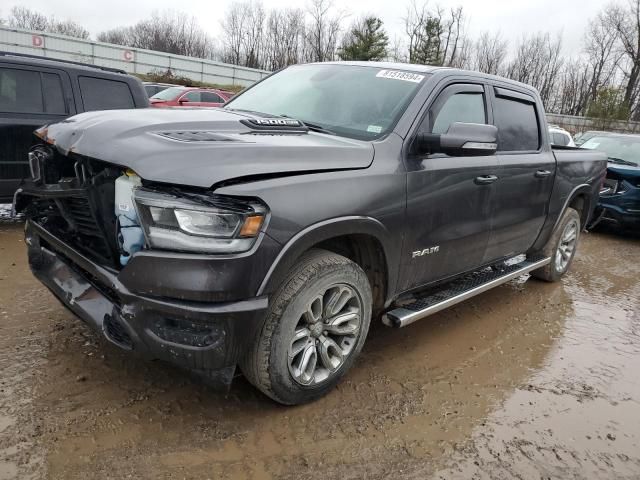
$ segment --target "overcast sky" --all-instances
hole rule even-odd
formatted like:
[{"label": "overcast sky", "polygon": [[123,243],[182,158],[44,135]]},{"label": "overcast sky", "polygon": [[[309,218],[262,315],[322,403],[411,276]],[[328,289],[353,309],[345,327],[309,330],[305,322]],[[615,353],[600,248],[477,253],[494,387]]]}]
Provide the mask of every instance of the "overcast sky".
[{"label": "overcast sky", "polygon": [[[472,37],[485,30],[494,31],[499,30],[506,39],[514,43],[525,33],[535,33],[539,31],[563,32],[564,53],[570,56],[582,49],[582,37],[589,18],[593,17],[605,4],[605,0],[440,0],[429,2],[446,7],[463,6],[467,19],[467,31]],[[118,26],[129,25],[149,16],[154,10],[175,9],[183,11],[198,18],[202,27],[214,37],[219,37],[221,31],[220,22],[226,8],[233,0],[137,0],[82,1],[78,0],[26,0],[19,2],[3,0],[0,15],[6,16],[13,5],[22,5],[62,19],[71,18],[86,27],[94,37],[98,32]],[[402,21],[409,0],[357,0],[341,1],[335,0],[336,8],[343,8],[355,18],[368,12],[381,17],[391,35],[403,33]],[[262,0],[266,8],[277,8],[297,6],[305,7],[305,0],[295,3],[288,0]]]}]

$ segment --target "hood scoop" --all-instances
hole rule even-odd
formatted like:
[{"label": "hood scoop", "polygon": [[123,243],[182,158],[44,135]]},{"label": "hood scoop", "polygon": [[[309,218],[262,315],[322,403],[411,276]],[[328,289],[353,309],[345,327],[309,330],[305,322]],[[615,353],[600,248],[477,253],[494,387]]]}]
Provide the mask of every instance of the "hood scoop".
[{"label": "hood scoop", "polygon": [[241,123],[255,131],[262,133],[276,133],[280,134],[285,133],[308,133],[308,128],[300,121],[295,119],[278,117],[276,118],[253,118],[240,120]]},{"label": "hood scoop", "polygon": [[238,139],[212,131],[170,131],[168,132],[156,132],[156,135],[173,140],[184,142],[231,142],[238,141]]}]

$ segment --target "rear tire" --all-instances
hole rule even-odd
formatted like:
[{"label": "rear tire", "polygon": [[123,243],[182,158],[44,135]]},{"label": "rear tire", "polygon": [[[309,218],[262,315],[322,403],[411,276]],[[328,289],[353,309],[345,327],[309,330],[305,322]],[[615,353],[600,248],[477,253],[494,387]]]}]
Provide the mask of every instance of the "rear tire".
[{"label": "rear tire", "polygon": [[240,367],[247,379],[261,391],[279,403],[290,405],[306,403],[321,397],[332,390],[353,364],[364,344],[370,323],[372,300],[371,288],[365,272],[356,264],[345,257],[323,250],[312,250],[302,257],[279,289],[271,298],[265,321],[245,356],[240,363]]},{"label": "rear tire", "polygon": [[574,258],[579,240],[581,229],[581,221],[579,213],[575,209],[568,207],[564,213],[555,231],[545,246],[540,253],[546,257],[551,257],[551,262],[547,265],[530,273],[532,277],[549,282],[554,282],[559,281],[568,270]]}]

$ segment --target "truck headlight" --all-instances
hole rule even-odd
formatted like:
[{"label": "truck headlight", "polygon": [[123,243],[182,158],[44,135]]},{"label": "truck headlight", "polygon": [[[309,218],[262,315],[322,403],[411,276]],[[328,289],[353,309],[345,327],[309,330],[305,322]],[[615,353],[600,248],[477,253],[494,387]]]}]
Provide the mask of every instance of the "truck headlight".
[{"label": "truck headlight", "polygon": [[135,189],[134,195],[141,225],[143,226],[148,244],[151,248],[209,253],[235,253],[247,251],[252,247],[261,230],[266,213],[266,208],[258,202],[243,202],[232,198],[194,194],[172,194],[143,188]]}]

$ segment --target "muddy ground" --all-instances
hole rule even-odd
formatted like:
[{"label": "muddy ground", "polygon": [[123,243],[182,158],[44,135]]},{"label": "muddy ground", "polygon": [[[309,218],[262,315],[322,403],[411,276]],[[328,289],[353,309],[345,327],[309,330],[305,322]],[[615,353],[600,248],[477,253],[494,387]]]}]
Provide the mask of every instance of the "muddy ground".
[{"label": "muddy ground", "polygon": [[227,396],[213,393],[175,368],[130,357],[100,339],[63,308],[28,272],[20,225],[0,222],[0,479],[59,478],[345,479],[506,478],[640,478],[640,240],[606,232],[585,234],[571,274],[558,284],[516,280],[436,316],[401,330],[390,330],[376,323],[358,363],[334,392],[314,404],[295,408],[279,407],[256,391],[240,376]]}]

